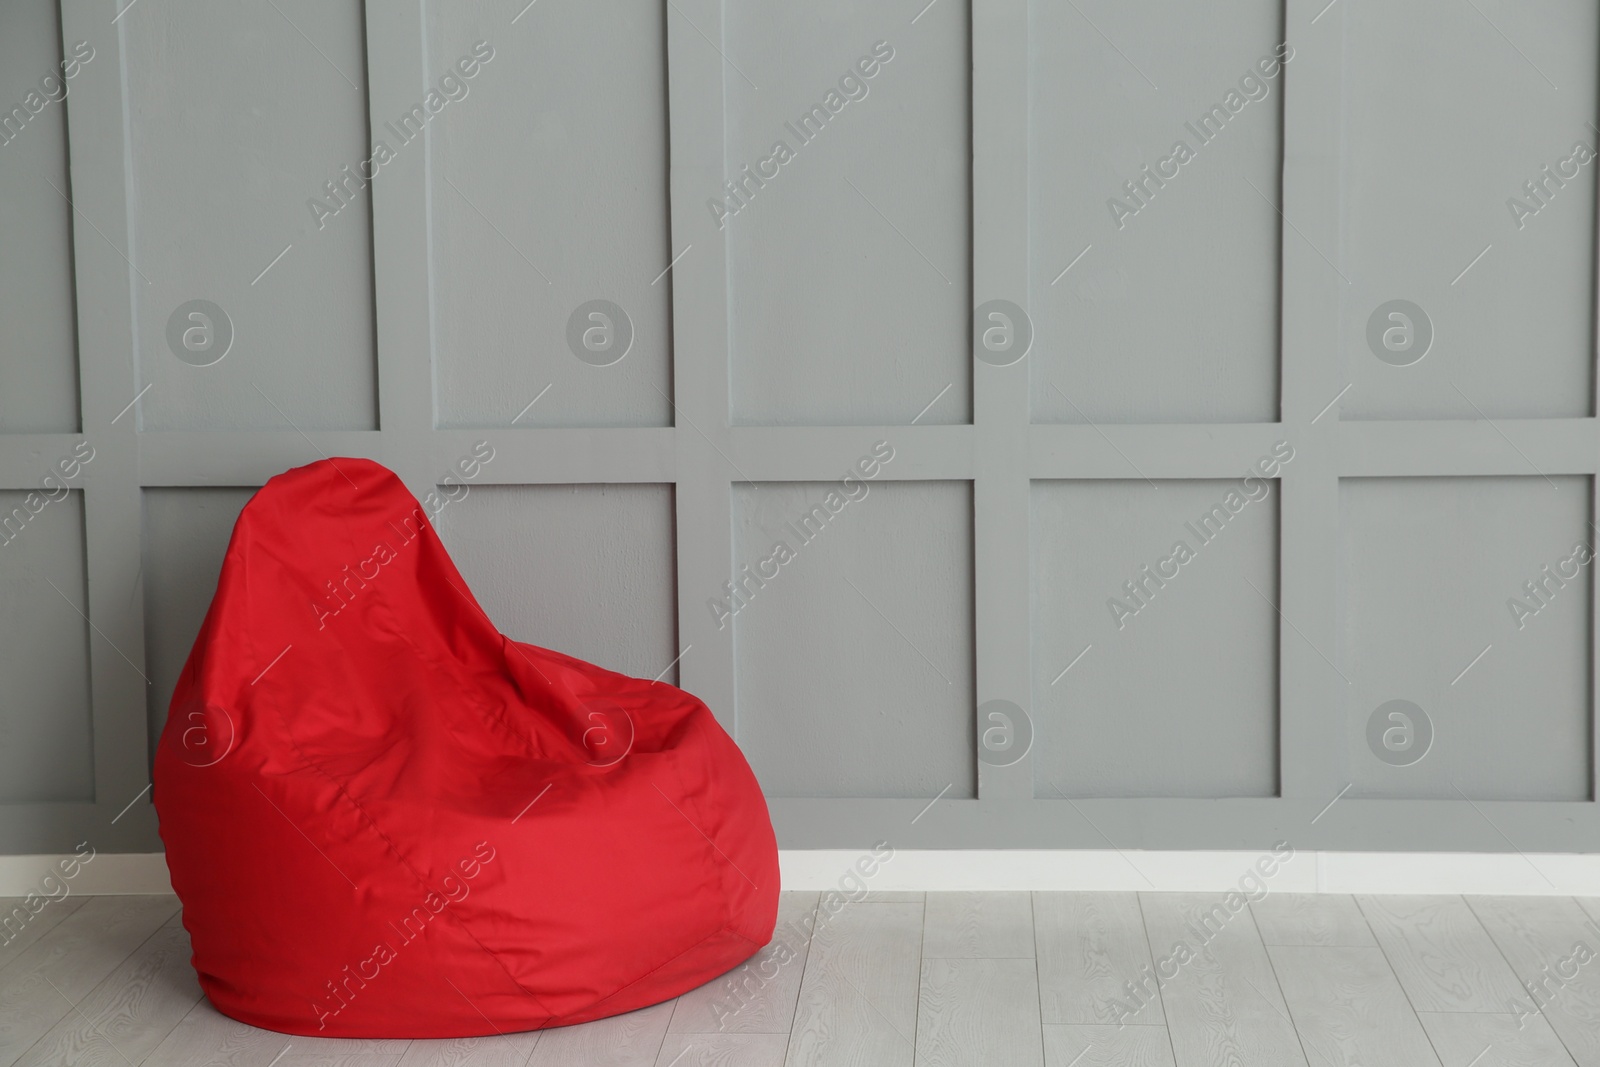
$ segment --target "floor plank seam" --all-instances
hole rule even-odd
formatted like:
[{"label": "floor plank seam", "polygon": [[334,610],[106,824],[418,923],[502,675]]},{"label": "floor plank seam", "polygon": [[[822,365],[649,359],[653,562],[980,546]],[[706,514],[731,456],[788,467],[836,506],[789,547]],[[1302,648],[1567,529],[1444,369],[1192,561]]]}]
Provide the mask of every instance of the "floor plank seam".
[{"label": "floor plank seam", "polygon": [[1163,987],[1160,976],[1156,971],[1156,956],[1144,906],[1144,894],[1136,892],[1135,897],[1139,911],[1141,928],[1145,936],[1147,958],[1151,966],[1156,985],[1157,1000],[1161,1009],[1169,1050],[1175,1067],[1178,1063],[1175,1040],[1171,1031],[1171,1018],[1168,1014]]},{"label": "floor plank seam", "polygon": [[790,1013],[790,1021],[788,1039],[785,1044],[784,1065],[789,1067],[794,1050],[795,1031],[800,1009],[800,1003],[805,991],[805,979],[809,974],[815,960],[816,934],[820,913],[821,895],[811,909],[812,921],[808,928],[806,958],[802,967],[800,980],[797,984],[793,1007]]},{"label": "floor plank seam", "polygon": [[[1277,965],[1270,950],[1262,943],[1262,949],[1275,985],[1283,1002],[1287,1021],[1301,1051],[1303,1061],[1306,1067],[1312,1067],[1312,1060],[1299,1024],[1294,1019],[1294,1009],[1283,989],[1283,984],[1277,970]],[[1258,941],[1261,934],[1257,931]],[[1318,1059],[1323,1058],[1319,1052]],[[1254,920],[1252,915],[1252,925]]]},{"label": "floor plank seam", "polygon": [[1410,993],[1395,967],[1394,964],[1365,911],[1361,908],[1359,899],[1351,896],[1356,908],[1373,939],[1391,975],[1400,989],[1418,1027],[1423,1033],[1440,1067],[1444,1066],[1444,1058],[1432,1035],[1423,1024]]},{"label": "floor plank seam", "polygon": [[1543,1017],[1545,1013],[1532,988],[1513,964],[1499,940],[1484,922],[1468,896],[1460,894],[1459,899],[1464,903],[1499,955],[1521,987],[1529,1002],[1534,1008],[1535,1013]]}]

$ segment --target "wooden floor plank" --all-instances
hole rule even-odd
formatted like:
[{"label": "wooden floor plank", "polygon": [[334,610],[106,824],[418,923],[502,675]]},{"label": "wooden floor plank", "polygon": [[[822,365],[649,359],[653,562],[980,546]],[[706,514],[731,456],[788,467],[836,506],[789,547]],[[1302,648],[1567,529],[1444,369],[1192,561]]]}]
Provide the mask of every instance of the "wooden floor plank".
[{"label": "wooden floor plank", "polygon": [[[1115,1004],[1129,1000],[1126,985],[1151,972],[1152,961],[1136,895],[1127,893],[1097,892],[1036,892],[1033,896],[1037,964],[1041,995],[1041,1019],[1047,1024],[1087,1024],[1123,1021]],[[1137,1013],[1126,1018],[1130,1022],[1158,1024],[1164,1022],[1161,1003],[1153,994],[1139,1003]]]},{"label": "wooden floor plank", "polygon": [[670,1001],[624,1014],[584,1024],[553,1028],[543,1031],[528,1061],[528,1067],[654,1067],[676,1004]]},{"label": "wooden floor plank", "polygon": [[24,898],[0,898],[0,973],[26,949],[80,907],[87,898],[80,896],[70,896],[41,906],[37,900],[29,905]]},{"label": "wooden floor plank", "polygon": [[869,891],[865,894],[846,901],[846,905],[865,903],[910,903],[923,904],[926,893],[915,891],[880,891]]},{"label": "wooden floor plank", "polygon": [[668,1033],[654,1067],[783,1067],[788,1039],[787,1034],[680,1034]]},{"label": "wooden floor plank", "polygon": [[151,1067],[269,1067],[339,1064],[349,1067],[387,1067],[398,1065],[413,1043],[408,1039],[328,1039],[287,1035],[254,1027],[225,1017],[202,998],[144,1061]]},{"label": "wooden floor plank", "polygon": [[202,998],[144,1061],[152,1067],[265,1067],[297,1039],[244,1024],[223,1016]]},{"label": "wooden floor plank", "polygon": [[281,1063],[288,1063],[295,1060],[310,1063],[317,1062],[319,1057],[331,1062],[364,1062],[364,1058],[397,1061],[409,1050],[411,1039],[380,1039],[324,1038],[282,1035],[293,1043]]},{"label": "wooden floor plank", "polygon": [[923,961],[916,1039],[916,1067],[967,1067],[978,1064],[1003,1064],[1007,1067],[1044,1067],[1036,968],[1033,960],[1020,958],[936,958]]},{"label": "wooden floor plank", "polygon": [[1030,894],[1025,892],[931,892],[926,895],[923,956],[927,958],[1034,958],[1033,912]]},{"label": "wooden floor plank", "polygon": [[0,975],[0,1064],[8,1067],[131,955],[174,914],[179,904],[173,896],[92,897],[21,953]]},{"label": "wooden floor plank", "polygon": [[1524,996],[1522,985],[1472,911],[1459,896],[1364,896],[1357,899],[1406,994],[1417,1012],[1504,1013],[1512,1001]]},{"label": "wooden floor plank", "polygon": [[772,941],[755,956],[726,974],[680,996],[668,1030],[673,1033],[749,1033],[788,1034],[794,1017],[795,1007],[810,945],[812,924],[816,921],[818,892],[781,893],[776,927]]},{"label": "wooden floor plank", "polygon": [[[947,894],[893,894],[837,909],[804,946],[755,958],[757,983],[746,982],[748,1009],[716,1032],[715,983],[676,1001],[583,1026],[495,1038],[413,1042],[288,1037],[228,1020],[199,999],[175,897],[70,898],[40,910],[0,952],[0,1066],[147,1064],[158,1067],[615,1067],[899,1067],[994,1063],[1070,1067],[1283,1067],[1309,1064],[1375,1067],[1600,1067],[1600,957],[1576,958],[1600,950],[1600,899],[1270,896],[1246,909],[1213,894]],[[784,894],[784,917],[815,913],[818,894]],[[1129,1026],[1102,1024],[1114,1000],[1130,1006]],[[761,1032],[736,1032],[745,1012]],[[1365,948],[1357,917],[1376,941]]]},{"label": "wooden floor plank", "polygon": [[1272,893],[1249,906],[1264,945],[1342,947],[1372,947],[1377,943],[1353,897],[1341,894]]},{"label": "wooden floor plank", "polygon": [[1177,1067],[1290,1067],[1305,1067],[1304,1055],[1249,909],[1237,895],[1144,893],[1139,894],[1160,980],[1160,991]]},{"label": "wooden floor plank", "polygon": [[1045,1067],[1175,1067],[1170,1040],[1165,1026],[1130,1025],[1125,1027],[1102,1024],[1098,1025],[1044,1025]]},{"label": "wooden floor plank", "polygon": [[1525,1017],[1503,1014],[1420,1012],[1419,1017],[1444,1067],[1574,1067],[1572,1059],[1546,1020],[1538,1015]]},{"label": "wooden floor plank", "polygon": [[909,1067],[913,1063],[918,997],[923,914],[921,903],[878,903],[847,906],[814,933],[786,1058],[787,1067]]},{"label": "wooden floor plank", "polygon": [[200,1000],[201,992],[190,962],[191,951],[185,930],[168,922],[82,1000],[17,1061],[19,1067],[115,1067],[143,1061]]},{"label": "wooden floor plank", "polygon": [[1360,1064],[1364,1067],[1438,1067],[1439,1061],[1426,1034],[1380,949],[1301,946],[1272,946],[1268,951],[1300,1038],[1311,1059],[1336,1064]]},{"label": "wooden floor plank", "polygon": [[[1594,920],[1570,897],[1470,897],[1466,900],[1529,993],[1526,1010],[1540,1009],[1579,1067],[1600,1067],[1600,957],[1600,941]],[[1590,957],[1588,964],[1580,962],[1576,949],[1582,943]]]},{"label": "wooden floor plank", "polygon": [[522,1033],[441,1040],[414,1039],[399,1063],[399,1067],[524,1067],[540,1038],[540,1031]]}]

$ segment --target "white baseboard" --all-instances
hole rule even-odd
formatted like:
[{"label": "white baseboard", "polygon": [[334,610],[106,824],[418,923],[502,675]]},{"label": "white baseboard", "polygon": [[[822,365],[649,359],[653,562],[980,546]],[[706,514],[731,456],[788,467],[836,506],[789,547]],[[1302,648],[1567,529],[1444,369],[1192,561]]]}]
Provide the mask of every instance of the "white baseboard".
[{"label": "white baseboard", "polygon": [[[870,891],[1009,890],[1077,890],[1223,892],[1236,889],[1265,853],[1238,851],[1147,851],[900,850],[862,881]],[[1269,892],[1549,895],[1600,896],[1600,854],[1297,852],[1263,880]],[[172,892],[163,854],[100,854],[82,866],[69,883],[71,893],[82,895],[122,895]],[[782,850],[779,855],[784,889],[859,892],[858,882],[847,875],[864,853],[850,850]],[[0,898],[51,892],[44,880],[64,856],[0,856]]]},{"label": "white baseboard", "polygon": [[[1240,888],[1240,882],[1267,853],[1239,851],[987,850],[918,851],[900,850],[865,881],[870,891],[991,890],[1222,892]],[[1600,896],[1600,854],[1297,852],[1263,880],[1269,892],[1411,894],[1555,895]],[[865,853],[848,850],[780,851],[784,889],[853,889],[855,881],[846,875]]]},{"label": "white baseboard", "polygon": [[[63,884],[70,895],[127,895],[172,893],[164,854],[123,854],[97,853],[85,863],[81,855],[42,855],[0,856],[0,897],[23,897],[30,893],[60,896]],[[77,871],[71,878],[63,878],[59,864],[64,860],[77,861]]]}]

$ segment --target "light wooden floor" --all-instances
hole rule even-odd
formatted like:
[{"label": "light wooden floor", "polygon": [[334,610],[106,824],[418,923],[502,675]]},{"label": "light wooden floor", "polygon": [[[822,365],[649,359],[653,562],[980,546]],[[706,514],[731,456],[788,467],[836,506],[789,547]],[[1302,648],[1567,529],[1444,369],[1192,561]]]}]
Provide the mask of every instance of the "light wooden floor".
[{"label": "light wooden floor", "polygon": [[[173,897],[73,897],[46,907],[0,954],[0,1064],[300,1067],[304,1065],[483,1067],[697,1067],[981,1065],[1071,1067],[1600,1067],[1600,899],[1299,896],[1277,893],[1236,912],[1215,911],[1204,925],[1196,917],[1224,901],[1219,894],[1043,893],[879,894],[822,917],[813,936],[771,946],[740,971],[667,1003],[610,1020],[540,1033],[451,1041],[341,1041],[286,1037],[226,1020],[201,999]],[[818,913],[817,893],[789,893],[779,923]],[[1138,1012],[1115,1025],[1113,999]]]}]

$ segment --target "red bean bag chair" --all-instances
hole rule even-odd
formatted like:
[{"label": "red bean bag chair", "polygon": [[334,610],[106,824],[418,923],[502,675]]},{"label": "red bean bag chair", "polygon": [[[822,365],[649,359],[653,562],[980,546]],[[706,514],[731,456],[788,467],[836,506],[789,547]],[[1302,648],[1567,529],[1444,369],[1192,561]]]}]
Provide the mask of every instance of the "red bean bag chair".
[{"label": "red bean bag chair", "polygon": [[667,1000],[737,966],[768,941],[774,929],[779,882],[775,839],[764,799],[744,757],[701,701],[671,685],[635,679],[498,634],[453,564],[419,503],[390,471],[371,461],[338,458],[273,477],[250,501],[235,526],[215,596],[177,687],[155,759],[154,800],[201,987],[219,1011],[240,1021],[289,1034],[370,1038],[436,1038],[483,1035],[590,1021]]}]

